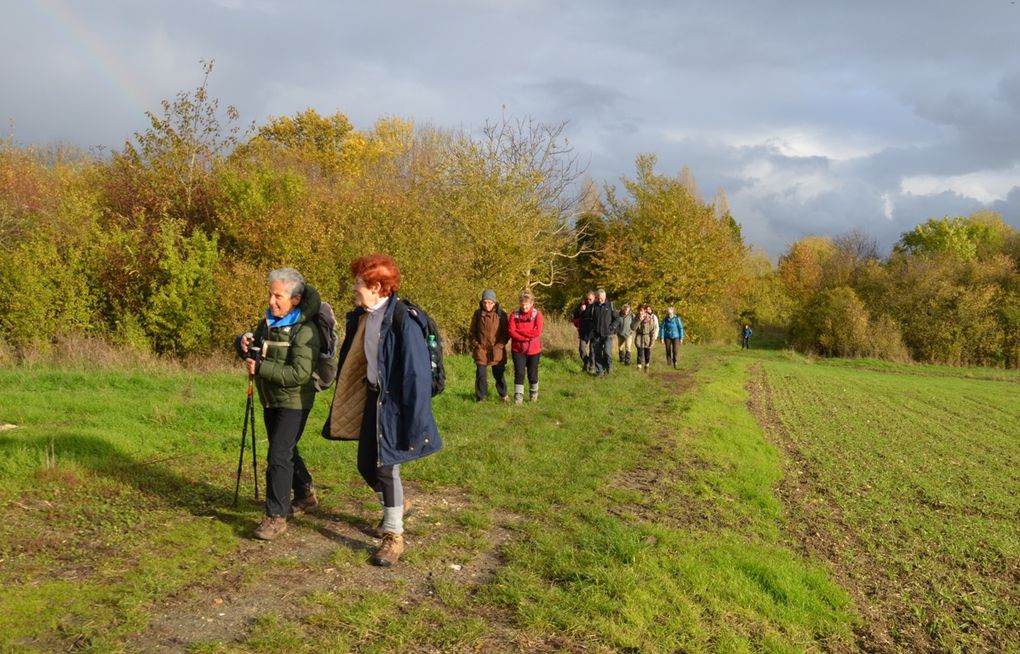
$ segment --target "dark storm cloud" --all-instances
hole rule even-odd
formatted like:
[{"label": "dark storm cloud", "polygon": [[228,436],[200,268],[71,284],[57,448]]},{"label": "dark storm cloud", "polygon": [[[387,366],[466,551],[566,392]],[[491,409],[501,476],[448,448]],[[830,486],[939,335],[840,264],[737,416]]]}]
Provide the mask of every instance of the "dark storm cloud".
[{"label": "dark storm cloud", "polygon": [[378,117],[396,115],[451,128],[477,129],[504,112],[566,126],[576,153],[590,158],[590,174],[612,183],[632,174],[637,154],[656,153],[660,173],[671,174],[690,166],[706,199],[723,187],[748,239],[776,254],[801,235],[861,228],[888,244],[920,220],[990,206],[1020,227],[1020,192],[1010,192],[1010,174],[1020,170],[1020,48],[1020,9],[1007,0],[826,3],[746,0],[726,3],[598,0],[454,0],[354,2],[251,0],[184,0],[174,3],[141,3],[130,0],[0,0],[0,73],[4,82],[0,119],[14,119],[16,139],[29,143],[63,142],[117,147],[145,124],[144,111],[201,81],[200,59],[216,59],[209,90],[225,104],[237,105],[245,122],[314,108],[324,113],[345,112],[359,128],[369,128]]}]

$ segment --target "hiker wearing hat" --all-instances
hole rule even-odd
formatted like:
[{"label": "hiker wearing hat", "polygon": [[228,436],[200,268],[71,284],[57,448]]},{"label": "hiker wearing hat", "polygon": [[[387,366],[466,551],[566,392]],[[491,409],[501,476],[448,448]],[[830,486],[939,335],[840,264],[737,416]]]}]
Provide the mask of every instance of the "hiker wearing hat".
[{"label": "hiker wearing hat", "polygon": [[478,309],[474,312],[469,329],[469,339],[476,364],[475,395],[477,401],[485,401],[488,391],[487,368],[491,368],[497,392],[503,401],[509,401],[505,377],[506,359],[506,345],[509,339],[508,328],[508,318],[497,302],[495,291],[486,288],[482,294]]}]

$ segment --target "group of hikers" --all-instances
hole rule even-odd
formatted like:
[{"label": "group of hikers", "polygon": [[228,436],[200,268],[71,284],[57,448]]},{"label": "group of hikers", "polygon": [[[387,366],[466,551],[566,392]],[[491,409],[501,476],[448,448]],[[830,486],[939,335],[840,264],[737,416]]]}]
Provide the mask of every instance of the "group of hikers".
[{"label": "group of hikers", "polygon": [[[413,504],[405,495],[400,473],[401,464],[436,453],[443,445],[432,411],[435,363],[417,308],[396,296],[402,278],[396,262],[386,254],[369,254],[350,263],[354,309],[346,315],[344,335],[335,367],[328,375],[336,379],[331,408],[321,432],[326,439],[358,441],[357,471],[378,497],[382,514],[374,532],[382,541],[370,559],[374,565],[389,566],[398,561],[405,550],[403,520]],[[319,502],[310,474],[297,448],[317,393],[324,385],[316,367],[331,356],[329,338],[322,333],[320,315],[332,315],[330,307],[296,269],[282,268],[268,273],[268,307],[257,327],[237,338],[236,345],[261,400],[269,445],[266,466],[265,516],[254,531],[255,538],[271,541],[287,530],[287,518],[315,509]],[[470,322],[468,338],[476,365],[475,400],[487,399],[489,368],[501,401],[511,402],[505,377],[508,343],[514,373],[513,403],[523,405],[527,380],[529,401],[539,400],[539,361],[542,350],[543,317],[530,290],[520,293],[518,306],[508,313],[500,307],[494,290],[485,289]],[[648,372],[653,344],[660,339],[665,345],[667,363],[676,369],[679,348],[685,340],[682,320],[670,306],[661,322],[648,304],[639,305],[636,316],[626,303],[618,313],[603,289],[587,292],[574,313],[583,370],[595,375],[608,375],[612,368],[613,337],[617,338],[619,362],[628,366],[635,350],[638,368]],[[742,342],[746,348],[751,329],[745,325]]]},{"label": "group of hikers", "polygon": [[603,376],[611,373],[613,360],[613,339],[616,338],[619,361],[622,365],[631,365],[631,355],[635,350],[638,369],[648,372],[651,364],[651,351],[656,341],[663,341],[665,348],[667,365],[678,368],[679,347],[684,343],[684,331],[683,322],[672,306],[668,307],[664,318],[660,321],[650,305],[646,303],[638,306],[638,313],[634,315],[630,304],[624,304],[619,312],[608,298],[604,288],[588,291],[573,313],[574,324],[578,331],[579,344],[578,351],[584,370],[596,376]]},{"label": "group of hikers", "polygon": [[[434,361],[424,334],[422,320],[412,305],[397,296],[402,276],[396,263],[388,254],[372,254],[356,258],[350,265],[354,310],[346,314],[344,335],[335,369],[335,386],[329,415],[321,431],[326,439],[358,441],[357,468],[365,483],[378,495],[382,516],[374,531],[382,541],[370,559],[374,565],[391,566],[399,560],[405,549],[403,520],[413,504],[405,495],[400,473],[401,464],[436,453],[443,445],[432,411]],[[311,476],[297,448],[322,381],[316,370],[326,346],[318,319],[328,306],[297,270],[281,267],[268,273],[268,306],[263,320],[251,331],[236,338],[236,345],[260,398],[267,438],[265,515],[254,531],[255,538],[272,541],[287,530],[287,518],[314,510],[320,502]],[[505,380],[505,346],[509,342],[514,368],[514,401],[522,405],[526,377],[531,401],[538,400],[538,374],[543,318],[530,291],[521,292],[519,307],[508,314],[498,307],[494,291],[486,290],[471,324],[472,344],[481,382],[476,381],[476,394],[485,399],[488,367],[492,368],[501,398],[509,402]]]}]

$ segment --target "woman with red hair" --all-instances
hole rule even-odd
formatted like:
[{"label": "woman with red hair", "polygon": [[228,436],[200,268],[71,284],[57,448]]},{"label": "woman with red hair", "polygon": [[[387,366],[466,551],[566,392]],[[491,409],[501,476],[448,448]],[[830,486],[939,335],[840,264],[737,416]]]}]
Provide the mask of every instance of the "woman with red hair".
[{"label": "woman with red hair", "polygon": [[374,565],[389,566],[398,561],[405,548],[403,536],[403,515],[410,504],[404,497],[399,464],[432,454],[441,448],[441,441],[431,408],[432,375],[431,362],[417,313],[409,312],[406,304],[396,296],[401,278],[396,262],[386,254],[372,254],[355,259],[350,265],[356,309],[347,314],[345,338],[340,351],[336,390],[329,417],[323,428],[323,436],[332,440],[358,440],[358,469],[367,484],[379,495],[383,509],[383,518],[379,530],[383,541],[371,559]]}]

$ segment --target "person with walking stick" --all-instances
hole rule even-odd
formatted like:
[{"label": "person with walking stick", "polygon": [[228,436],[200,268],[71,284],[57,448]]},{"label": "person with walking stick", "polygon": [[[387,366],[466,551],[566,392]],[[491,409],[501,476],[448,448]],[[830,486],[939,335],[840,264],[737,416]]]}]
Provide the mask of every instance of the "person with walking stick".
[{"label": "person with walking stick", "polygon": [[297,445],[314,402],[316,391],[313,375],[322,345],[315,319],[322,304],[318,292],[294,269],[282,268],[270,272],[268,278],[268,306],[265,317],[254,330],[238,337],[237,347],[246,364],[251,382],[258,391],[269,443],[265,477],[266,491],[265,516],[254,532],[256,539],[273,540],[287,530],[287,516],[314,509],[318,502],[311,476],[299,453]]}]

